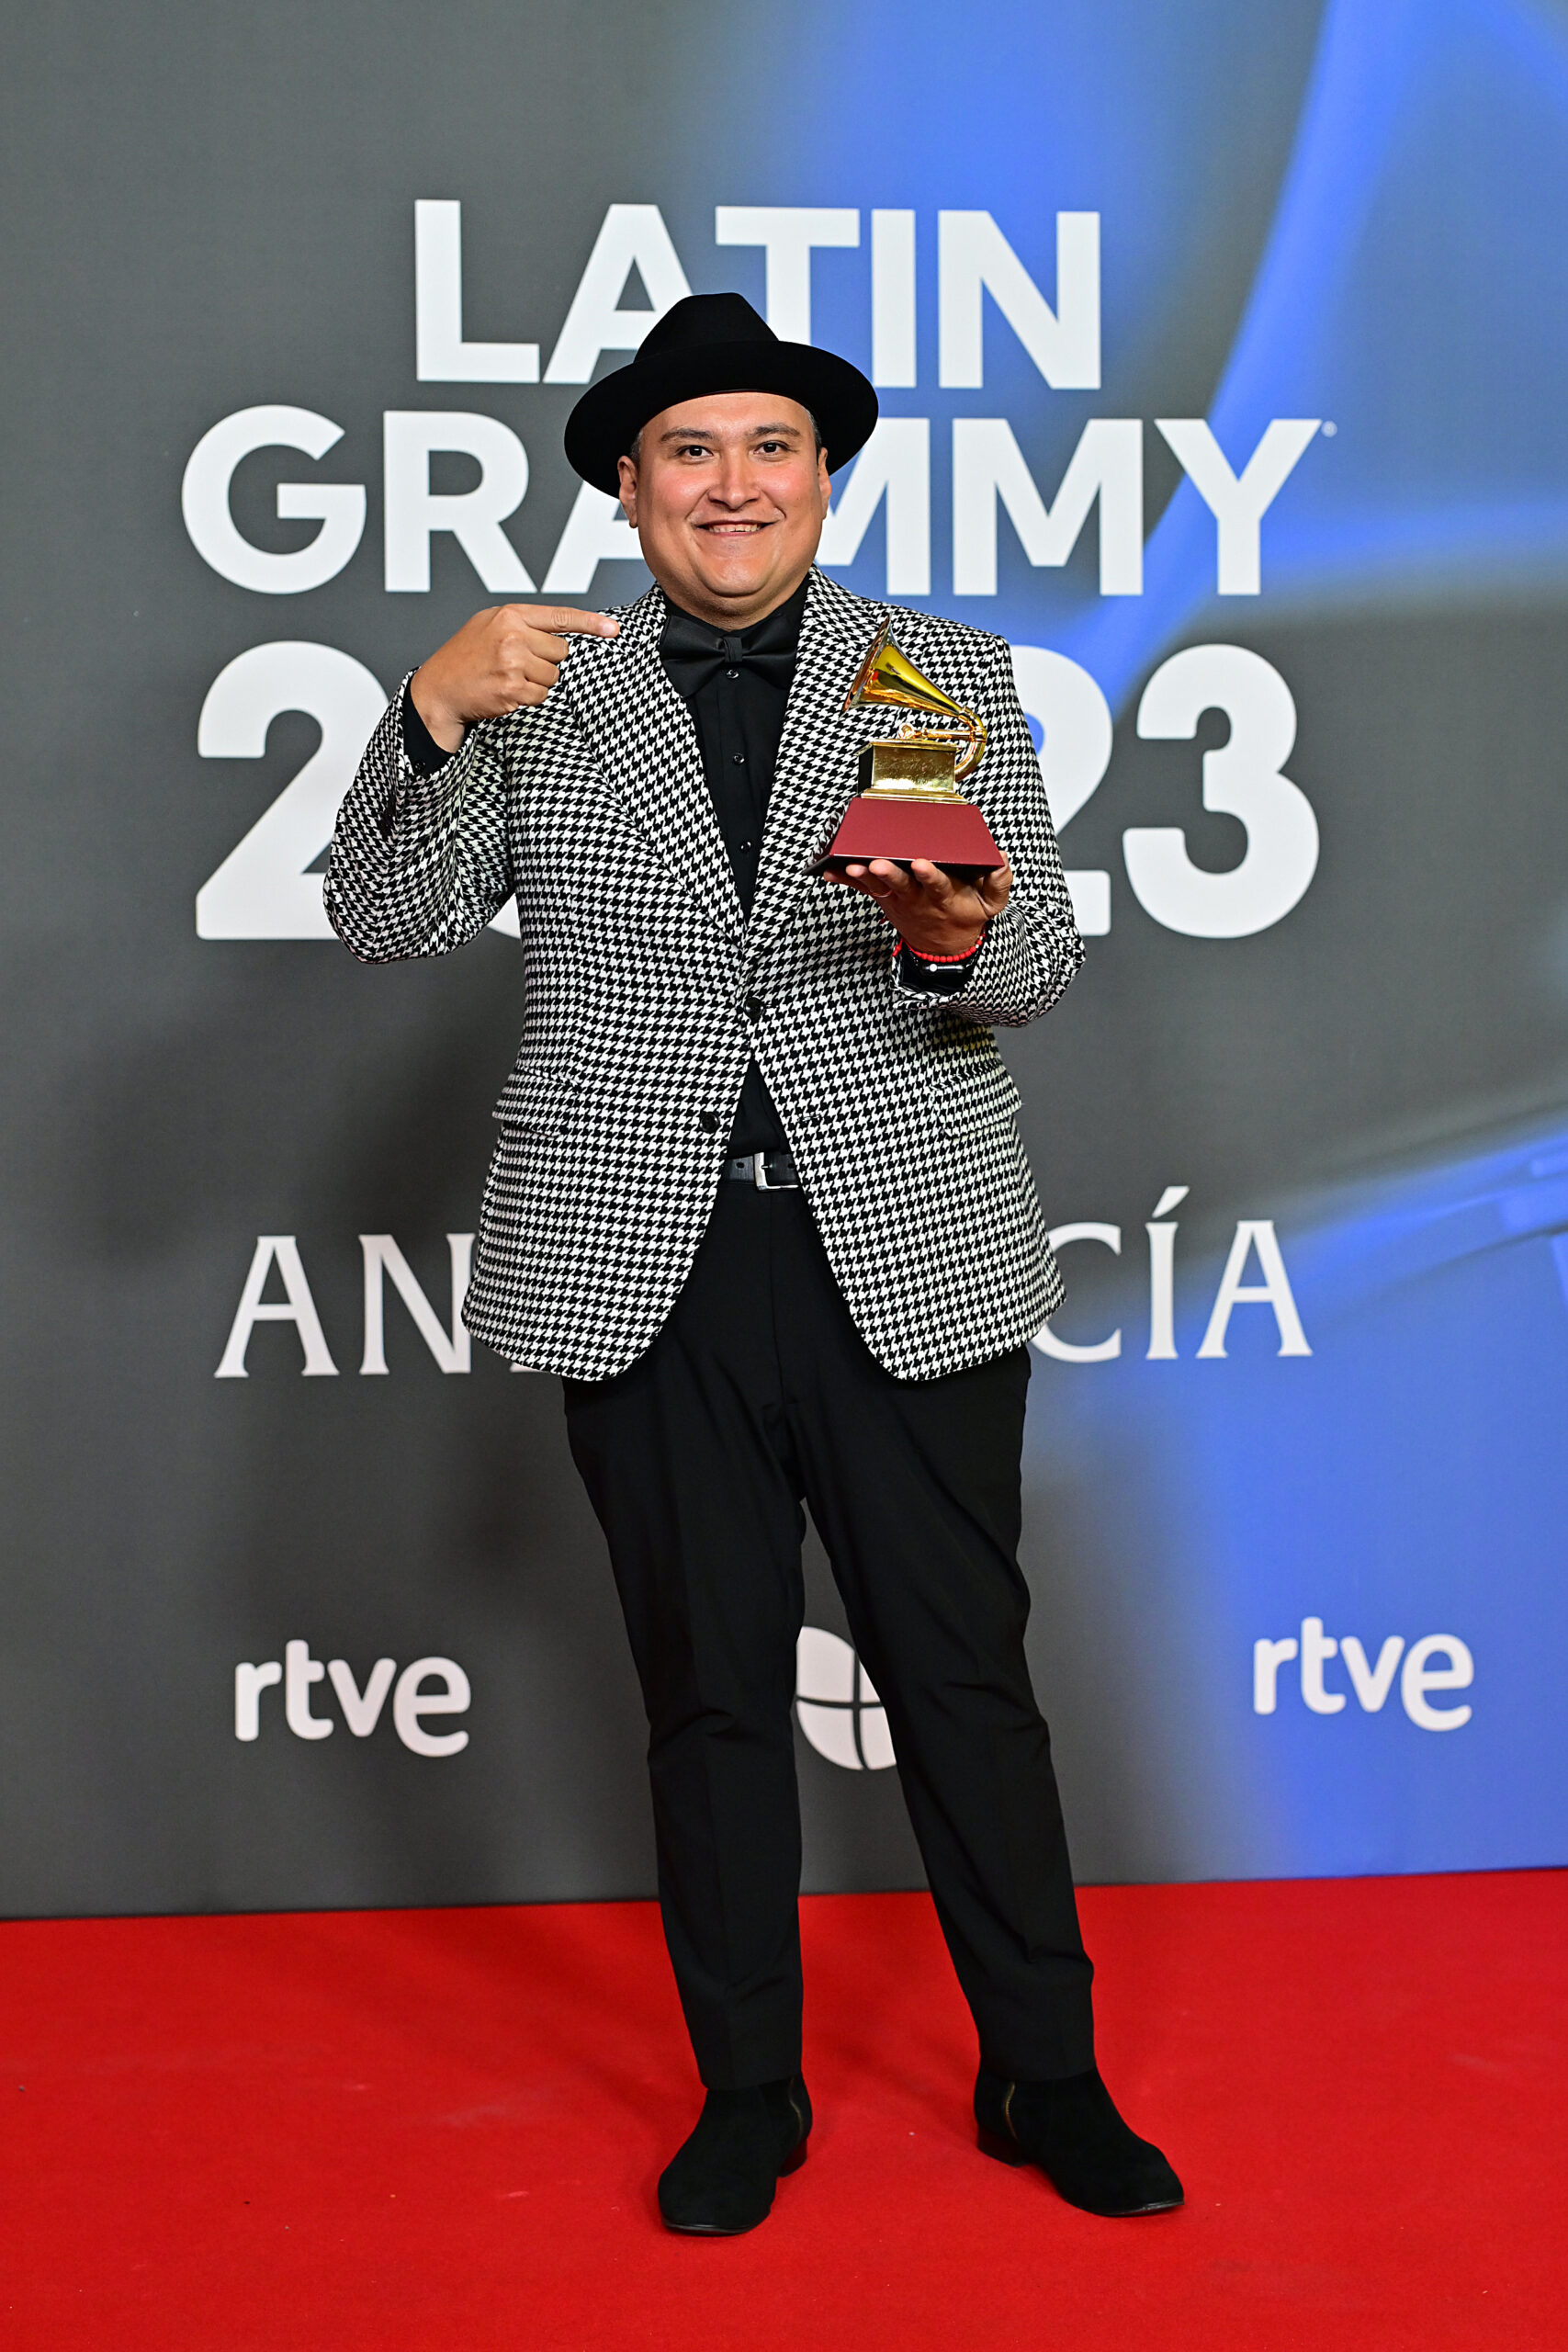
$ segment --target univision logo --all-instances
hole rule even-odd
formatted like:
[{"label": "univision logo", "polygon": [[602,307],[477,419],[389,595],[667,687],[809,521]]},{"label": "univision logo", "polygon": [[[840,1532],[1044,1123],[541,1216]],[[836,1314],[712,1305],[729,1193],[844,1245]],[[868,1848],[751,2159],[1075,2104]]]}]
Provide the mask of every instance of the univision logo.
[{"label": "univision logo", "polygon": [[813,1748],[834,1765],[852,1770],[879,1770],[894,1766],[896,1758],[886,1711],[853,1646],[825,1628],[804,1625],[797,1640],[796,1712],[802,1732]]}]

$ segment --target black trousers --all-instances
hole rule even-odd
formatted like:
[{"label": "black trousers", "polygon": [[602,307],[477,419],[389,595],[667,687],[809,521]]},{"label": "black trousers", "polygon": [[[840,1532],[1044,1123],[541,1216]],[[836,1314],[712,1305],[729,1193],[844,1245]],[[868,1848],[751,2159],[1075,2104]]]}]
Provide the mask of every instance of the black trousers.
[{"label": "black trousers", "polygon": [[834,1283],[803,1195],[726,1182],[682,1296],[649,1353],[615,1379],[566,1385],[569,1442],[606,1536],[650,1725],[649,1760],[664,1929],[701,2076],[710,2087],[741,2087],[789,2075],[799,2066],[802,1993],[797,1915],[801,1850],[792,1708],[796,1639],[803,1619],[803,1497],[824,1541],[858,1651],[886,1708],[906,1801],[952,1957],[987,2063],[1009,2078],[1038,2080],[1076,2074],[1093,2064],[1089,1962],[1083,1950],[1047,1730],[1035,1703],[1022,1646],[1030,1596],[1016,1560],[1028,1350],[922,1384],[895,1381],[864,1347]]}]

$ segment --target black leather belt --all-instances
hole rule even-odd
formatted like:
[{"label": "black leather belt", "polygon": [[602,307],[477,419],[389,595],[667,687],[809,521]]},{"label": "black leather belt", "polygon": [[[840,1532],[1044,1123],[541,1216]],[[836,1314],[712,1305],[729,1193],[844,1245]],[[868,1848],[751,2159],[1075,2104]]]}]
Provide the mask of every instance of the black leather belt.
[{"label": "black leather belt", "polygon": [[725,1162],[724,1174],[726,1180],[750,1183],[761,1191],[799,1188],[800,1181],[792,1158],[788,1151],[744,1153]]}]

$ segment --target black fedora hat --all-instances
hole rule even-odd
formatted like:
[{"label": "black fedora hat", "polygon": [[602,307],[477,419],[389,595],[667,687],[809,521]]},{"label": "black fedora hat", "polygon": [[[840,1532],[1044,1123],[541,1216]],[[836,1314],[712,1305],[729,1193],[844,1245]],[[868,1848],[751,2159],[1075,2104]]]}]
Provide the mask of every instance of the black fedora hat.
[{"label": "black fedora hat", "polygon": [[847,462],[866,443],[878,417],[878,398],[869,380],[849,362],[814,345],[781,340],[745,299],[734,293],[690,296],[678,302],[650,329],[634,360],[591,387],[575,405],[565,429],[565,453],[581,478],[613,495],[618,491],[618,460],[650,418],[677,402],[715,393],[740,391],[780,394],[807,408],[816,418],[831,471]]}]

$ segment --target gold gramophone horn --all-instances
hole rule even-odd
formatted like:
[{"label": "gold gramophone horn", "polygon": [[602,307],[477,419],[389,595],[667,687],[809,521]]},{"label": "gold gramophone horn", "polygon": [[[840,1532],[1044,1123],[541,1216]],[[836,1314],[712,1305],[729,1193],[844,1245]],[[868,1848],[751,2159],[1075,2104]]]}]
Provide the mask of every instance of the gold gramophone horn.
[{"label": "gold gramophone horn", "polygon": [[[849,691],[844,707],[845,712],[866,706],[890,707],[939,716],[956,721],[968,739],[968,747],[954,771],[955,784],[972,773],[984,754],[987,729],[978,715],[934,685],[890,639],[891,623],[886,623],[878,632]],[[949,746],[952,739],[905,725],[900,730],[899,741]]]}]

